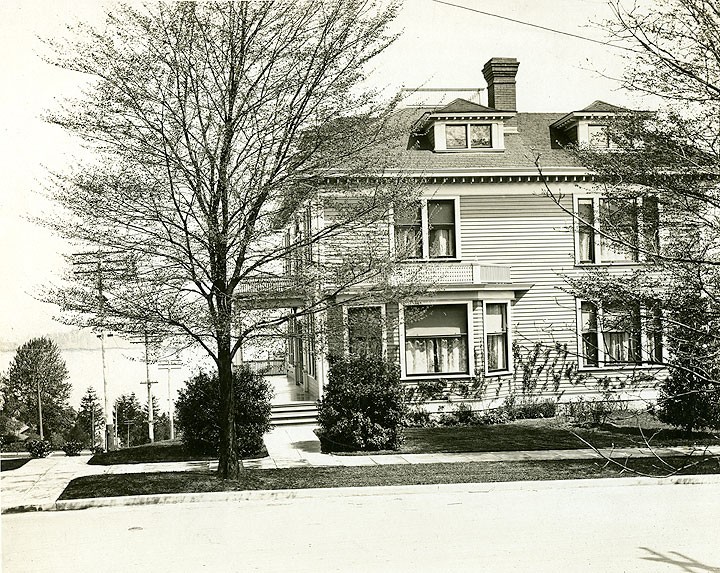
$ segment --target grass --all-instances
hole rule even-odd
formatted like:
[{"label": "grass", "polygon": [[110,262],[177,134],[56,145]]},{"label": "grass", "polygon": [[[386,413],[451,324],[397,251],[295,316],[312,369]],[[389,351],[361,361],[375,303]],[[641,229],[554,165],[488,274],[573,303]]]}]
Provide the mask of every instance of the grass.
[{"label": "grass", "polygon": [[597,428],[587,428],[566,426],[549,420],[528,420],[505,424],[486,426],[463,426],[428,428],[409,428],[404,431],[405,441],[400,451],[404,453],[462,452],[482,452],[501,451],[571,449],[588,448],[573,432],[597,448],[646,446],[643,433],[653,447],[720,444],[720,440],[716,435],[700,432],[687,433],[677,430],[646,425],[641,431],[638,427],[605,424]]},{"label": "grass", "polygon": [[[220,480],[215,473],[207,471],[94,475],[72,480],[60,497],[62,500],[118,496],[229,491],[378,486],[383,485],[407,485],[550,480],[625,477],[634,475],[598,460],[563,460],[559,461],[541,461],[431,464],[346,467],[311,467],[270,470],[246,470],[238,480]],[[667,468],[654,458],[636,458],[628,461],[628,465],[637,471],[658,476],[667,474]],[[720,464],[716,458],[709,458],[678,474],[680,475],[720,473]],[[679,467],[688,462],[688,457],[675,457],[664,460]]]},{"label": "grass", "polygon": [[[199,455],[186,451],[179,440],[168,440],[96,454],[87,462],[92,465],[106,465],[152,463],[186,461],[208,460],[217,459],[217,456],[209,455]],[[266,457],[268,452],[263,448],[263,452],[251,458]]]},{"label": "grass", "polygon": [[9,471],[17,469],[21,467],[27,463],[31,458],[26,457],[24,458],[20,458],[0,459],[0,471]]}]

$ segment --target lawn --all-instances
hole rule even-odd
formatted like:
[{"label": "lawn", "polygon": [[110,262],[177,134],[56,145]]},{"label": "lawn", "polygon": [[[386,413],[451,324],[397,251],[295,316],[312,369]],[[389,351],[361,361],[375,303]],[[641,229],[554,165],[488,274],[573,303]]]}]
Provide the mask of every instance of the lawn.
[{"label": "lawn", "polygon": [[21,467],[31,459],[28,456],[23,458],[18,458],[0,459],[0,471],[9,471],[17,469]]},{"label": "lawn", "polygon": [[680,430],[664,428],[657,424],[644,423],[641,431],[637,426],[605,424],[597,428],[574,427],[551,420],[540,419],[519,421],[506,424],[483,426],[462,426],[427,428],[409,428],[404,431],[405,441],[401,448],[402,453],[463,452],[483,452],[529,450],[575,449],[589,447],[576,436],[579,436],[597,448],[646,446],[643,433],[652,446],[711,445],[720,444],[720,440],[716,434],[700,432],[686,433]]},{"label": "lawn", "polygon": [[[389,465],[350,467],[311,467],[270,470],[246,470],[239,480],[222,480],[210,471],[124,474],[118,475],[108,474],[77,478],[70,483],[61,496],[61,500],[117,496],[250,490],[261,490],[406,485],[469,483],[597,478],[628,477],[636,474],[624,472],[599,460],[565,460],[561,461],[539,461],[505,462]],[[667,470],[658,460],[651,458],[629,459],[629,466],[640,472],[659,476],[667,474]],[[719,460],[710,458],[684,471],[680,475],[720,473]],[[666,461],[679,467],[689,462],[687,457],[666,458]]]},{"label": "lawn", "polygon": [[[198,455],[185,450],[180,440],[168,440],[96,454],[89,460],[87,464],[97,465],[132,464],[186,461],[209,460],[217,459],[217,456],[209,455]],[[267,451],[263,449],[261,453],[251,458],[267,457]]]}]

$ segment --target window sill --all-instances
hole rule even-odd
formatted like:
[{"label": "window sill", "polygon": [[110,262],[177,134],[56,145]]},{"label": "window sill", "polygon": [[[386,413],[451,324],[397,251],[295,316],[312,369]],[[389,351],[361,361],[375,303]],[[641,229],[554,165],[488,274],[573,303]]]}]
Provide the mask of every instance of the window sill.
[{"label": "window sill", "polygon": [[513,374],[513,372],[509,370],[502,370],[504,371],[499,371],[485,372],[484,375],[486,377],[496,377],[505,376]]},{"label": "window sill", "polygon": [[501,153],[505,151],[505,148],[464,148],[462,149],[434,149],[433,151],[436,153]]},{"label": "window sill", "polygon": [[580,366],[577,371],[582,372],[589,373],[596,372],[609,372],[621,370],[627,371],[628,370],[657,370],[666,368],[666,364],[652,363],[618,363],[613,366],[606,365],[600,366]]},{"label": "window sill", "polygon": [[592,262],[580,262],[576,261],[575,264],[576,267],[584,268],[605,267],[631,267],[647,265],[650,263],[643,261],[637,261],[619,262],[621,261],[613,262],[602,262],[598,263]]},{"label": "window sill", "polygon": [[435,258],[412,258],[404,259],[399,262],[402,264],[429,263],[457,263],[462,262],[462,259],[455,257],[439,257]]},{"label": "window sill", "polygon": [[436,373],[430,373],[426,374],[401,375],[401,381],[409,382],[416,381],[421,381],[429,379],[437,380],[442,379],[468,379],[472,377],[469,373],[456,373],[452,374]]}]

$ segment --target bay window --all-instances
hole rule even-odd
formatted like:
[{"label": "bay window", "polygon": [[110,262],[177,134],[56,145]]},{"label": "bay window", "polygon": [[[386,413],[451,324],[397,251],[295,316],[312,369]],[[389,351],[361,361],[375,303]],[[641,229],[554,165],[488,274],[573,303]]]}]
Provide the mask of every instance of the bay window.
[{"label": "bay window", "polygon": [[404,307],[405,370],[408,376],[435,374],[469,374],[468,349],[468,304],[444,304],[442,305],[413,305]]}]

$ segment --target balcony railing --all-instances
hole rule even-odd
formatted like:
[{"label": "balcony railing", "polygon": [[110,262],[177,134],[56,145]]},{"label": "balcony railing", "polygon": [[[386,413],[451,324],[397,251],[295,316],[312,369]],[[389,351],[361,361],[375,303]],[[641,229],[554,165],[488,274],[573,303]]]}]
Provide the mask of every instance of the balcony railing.
[{"label": "balcony railing", "polygon": [[[406,262],[398,264],[389,281],[397,286],[408,285],[447,286],[461,286],[508,285],[512,284],[511,267],[504,265],[484,264],[476,262],[460,262],[456,261],[434,262]],[[263,277],[245,280],[238,286],[237,295],[254,297],[260,296],[270,299],[289,299],[303,296],[303,290],[292,277]],[[359,283],[355,288],[368,288],[372,283]]]},{"label": "balcony railing", "polygon": [[511,274],[511,267],[504,265],[496,265],[471,262],[447,262],[403,263],[398,269],[395,276],[395,281],[399,284],[411,282],[419,284],[442,285],[468,285],[466,286],[493,284],[508,284],[512,283]]}]

